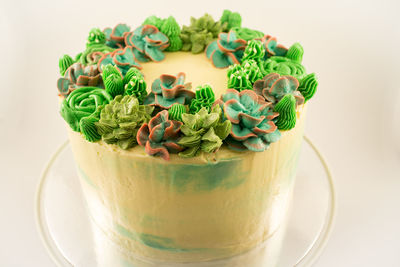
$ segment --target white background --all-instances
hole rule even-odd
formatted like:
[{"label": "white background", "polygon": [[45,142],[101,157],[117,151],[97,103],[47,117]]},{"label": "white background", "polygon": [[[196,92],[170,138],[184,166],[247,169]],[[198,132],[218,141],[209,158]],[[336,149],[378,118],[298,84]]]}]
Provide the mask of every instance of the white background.
[{"label": "white background", "polygon": [[58,113],[56,81],[58,77],[58,58],[65,53],[73,55],[83,50],[88,31],[93,27],[103,28],[121,22],[134,26],[139,24],[149,15],[154,14],[163,17],[173,14],[181,24],[188,24],[190,15],[197,17],[208,12],[218,19],[224,8],[242,12],[243,26],[258,29],[277,37],[281,43],[289,45],[299,40],[305,48],[304,63],[308,71],[318,73],[320,87],[310,105],[306,132],[317,144],[328,160],[335,176],[338,194],[338,216],[332,237],[316,266],[330,267],[345,266],[400,266],[400,67],[400,44],[399,1],[316,1],[299,1],[291,3],[286,1],[257,2],[253,1],[135,1],[120,2],[116,1],[36,1],[0,2],[0,171],[0,266],[54,266],[41,244],[34,224],[33,207],[34,192],[42,169],[52,153],[67,138],[63,122]]}]

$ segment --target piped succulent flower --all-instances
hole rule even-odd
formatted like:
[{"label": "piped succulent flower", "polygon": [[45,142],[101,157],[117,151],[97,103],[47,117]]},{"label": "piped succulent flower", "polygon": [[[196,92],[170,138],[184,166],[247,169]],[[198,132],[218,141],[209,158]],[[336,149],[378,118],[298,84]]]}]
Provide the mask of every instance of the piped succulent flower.
[{"label": "piped succulent flower", "polygon": [[85,66],[80,63],[74,63],[66,70],[63,77],[58,79],[57,83],[57,87],[61,96],[67,96],[74,90],[80,87],[87,86],[102,86],[102,79],[96,65]]},{"label": "piped succulent flower", "polygon": [[66,54],[61,58],[59,60],[59,67],[60,73],[63,77],[68,68],[73,64],[74,64],[74,60],[68,55]]},{"label": "piped succulent flower", "polygon": [[86,48],[85,51],[83,51],[79,57],[79,62],[85,65],[89,65],[96,64],[104,54],[109,53],[115,50],[115,49],[105,44],[106,42],[106,37],[104,33],[99,29],[98,28],[94,28],[89,32],[88,41],[86,44]]},{"label": "piped succulent flower", "polygon": [[133,96],[123,96],[119,95],[101,110],[99,121],[95,123],[98,132],[101,136],[103,141],[109,144],[115,144],[124,149],[128,149],[134,146],[137,142],[136,136],[139,129],[143,124],[148,122],[151,118],[151,114],[153,110],[153,107],[140,105],[137,99]]},{"label": "piped succulent flower", "polygon": [[229,33],[220,33],[218,40],[214,41],[207,46],[206,51],[206,56],[211,59],[214,66],[218,68],[224,68],[229,66],[233,64],[239,64],[243,55],[244,50],[246,46],[246,41],[242,39],[237,39],[236,35],[234,31],[230,31]]},{"label": "piped succulent flower", "polygon": [[229,135],[232,126],[230,121],[228,120],[223,121],[221,109],[219,105],[215,105],[209,113],[205,107],[195,114],[183,114],[182,117],[183,124],[180,131],[185,135],[177,142],[187,149],[179,153],[179,156],[184,157],[194,157],[201,151],[208,153],[216,152],[222,145],[224,140]]},{"label": "piped succulent flower", "polygon": [[[140,73],[135,74],[137,75],[130,75],[129,81],[125,83],[125,94],[135,96],[138,100],[140,104],[144,104],[144,100],[147,96],[148,95],[146,89],[147,85],[143,77]],[[128,72],[127,74],[125,77],[128,77]]]},{"label": "piped succulent flower", "polygon": [[277,73],[281,75],[288,75],[293,76],[298,79],[300,80],[306,75],[306,71],[304,67],[299,63],[290,59],[290,58],[279,56],[273,56],[264,61],[262,70],[264,75],[267,75],[271,73]]},{"label": "piped succulent flower", "polygon": [[304,97],[306,103],[309,99],[311,99],[312,98],[316,91],[318,86],[318,82],[315,73],[311,73],[304,77],[300,82],[299,88],[298,89]]},{"label": "piped succulent flower", "polygon": [[112,100],[112,96],[103,89],[95,87],[82,87],[75,90],[65,99],[63,101],[61,105],[60,114],[69,125],[73,131],[80,132],[80,123],[83,118],[91,116],[100,106],[104,106]]},{"label": "piped succulent flower", "polygon": [[172,105],[170,109],[168,109],[169,118],[172,120],[181,121],[182,121],[182,115],[188,112],[186,106],[181,104],[176,103]]},{"label": "piped succulent flower", "polygon": [[242,151],[249,150],[258,152],[267,149],[270,143],[275,142],[280,139],[280,133],[274,122],[278,114],[271,109],[271,103],[266,102],[263,98],[251,90],[244,90],[240,92],[233,89],[228,89],[226,93],[222,95],[220,100],[216,103],[223,107],[225,117],[232,123],[232,128],[229,136],[226,140],[230,148],[235,150]]},{"label": "piped succulent flower", "polygon": [[106,42],[106,35],[98,28],[94,28],[90,30],[87,40],[87,44],[85,45],[89,46],[97,44],[105,44]]},{"label": "piped succulent flower", "polygon": [[279,130],[289,130],[295,127],[297,118],[296,115],[296,101],[295,97],[291,94],[286,94],[276,105],[274,108],[274,111],[279,113],[279,116],[277,118],[276,123],[275,123]]},{"label": "piped succulent flower", "polygon": [[164,20],[160,28],[159,28],[161,32],[167,36],[169,40],[169,45],[166,49],[166,51],[175,52],[173,51],[178,51],[182,49],[183,43],[180,37],[181,31],[179,24],[178,24],[173,16],[169,16],[168,18]]},{"label": "piped succulent flower", "polygon": [[164,22],[164,19],[158,17],[154,15],[147,17],[143,23],[141,24],[144,25],[152,25],[158,28],[159,29],[160,29]]},{"label": "piped succulent flower", "polygon": [[222,32],[223,28],[220,21],[215,21],[210,14],[206,14],[201,17],[197,19],[191,16],[190,25],[188,26],[183,26],[181,32],[180,37],[183,43],[182,51],[190,51],[195,54],[201,53],[206,47],[210,43]]},{"label": "piped succulent flower", "polygon": [[260,31],[243,27],[232,27],[231,30],[232,30],[236,33],[238,38],[243,39],[246,41],[249,41],[255,39],[262,39],[262,38],[264,35],[264,33]]},{"label": "piped succulent flower", "polygon": [[110,53],[107,53],[103,55],[100,59],[97,64],[98,65],[98,69],[102,72],[105,65],[112,64],[110,65],[115,65],[119,70],[124,77],[130,68],[134,67],[140,69],[142,68],[138,62],[136,60],[133,47],[129,46],[124,47],[126,48],[117,49]]},{"label": "piped succulent flower", "polygon": [[144,101],[144,104],[149,105],[156,106],[162,109],[169,109],[172,105],[176,103],[186,105],[190,104],[190,103],[195,96],[194,92],[190,90],[191,86],[191,83],[184,83],[185,79],[185,74],[181,72],[176,75],[177,76],[165,74],[162,75],[152,83],[151,91]]},{"label": "piped succulent flower", "polygon": [[180,129],[182,122],[173,120],[169,120],[167,110],[162,110],[154,117],[148,123],[144,123],[139,130],[137,134],[137,141],[139,145],[145,147],[145,151],[148,155],[155,156],[159,156],[165,160],[170,160],[170,153],[177,153],[183,150],[183,146],[179,145],[178,141],[180,137]]},{"label": "piped succulent flower", "polygon": [[261,41],[257,40],[251,40],[247,42],[247,45],[244,51],[244,52],[242,60],[244,61],[249,60],[254,60],[257,62],[261,62],[259,61],[263,60],[265,54],[265,50]]},{"label": "piped succulent flower", "polygon": [[286,56],[288,58],[295,62],[299,63],[300,64],[302,63],[303,53],[304,55],[304,50],[300,43],[294,43],[288,50]]},{"label": "piped succulent flower", "polygon": [[113,28],[107,28],[102,31],[104,32],[106,39],[106,45],[113,48],[124,48],[125,46],[125,40],[124,38],[127,33],[130,32],[130,27],[125,24],[118,24]]},{"label": "piped succulent flower", "polygon": [[166,35],[159,31],[159,29],[152,25],[144,25],[139,27],[132,32],[125,35],[125,41],[126,45],[131,46],[135,48],[133,51],[136,57],[139,61],[146,62],[151,60],[155,61],[159,61],[164,60],[165,56],[163,52],[169,45],[169,41]]},{"label": "piped succulent flower", "polygon": [[194,114],[198,112],[204,107],[209,113],[211,110],[211,108],[215,100],[215,95],[211,87],[212,86],[205,84],[207,85],[200,86],[196,88],[195,94],[195,98],[191,101],[190,105],[189,110],[191,114]]},{"label": "piped succulent flower", "polygon": [[247,74],[242,67],[241,69],[237,70],[234,72],[232,72],[228,79],[228,88],[237,90],[238,91],[247,90],[252,89],[252,85]]},{"label": "piped succulent flower", "polygon": [[237,12],[233,12],[229,10],[224,10],[222,15],[220,19],[221,24],[224,32],[228,32],[230,30],[235,27],[240,28],[241,26],[242,19],[240,14]]},{"label": "piped succulent flower", "polygon": [[304,98],[301,93],[297,90],[299,86],[299,81],[295,77],[291,76],[282,76],[277,73],[272,73],[267,75],[261,80],[255,81],[253,88],[256,93],[264,98],[268,102],[272,103],[273,106],[280,101],[285,95],[289,94],[294,96],[296,100],[297,105],[300,105],[304,103]]},{"label": "piped succulent flower", "polygon": [[288,50],[286,47],[278,43],[276,38],[269,35],[265,35],[260,39],[256,39],[259,40],[260,40],[263,44],[266,53],[265,54],[264,59],[266,59],[273,56],[285,56]]}]

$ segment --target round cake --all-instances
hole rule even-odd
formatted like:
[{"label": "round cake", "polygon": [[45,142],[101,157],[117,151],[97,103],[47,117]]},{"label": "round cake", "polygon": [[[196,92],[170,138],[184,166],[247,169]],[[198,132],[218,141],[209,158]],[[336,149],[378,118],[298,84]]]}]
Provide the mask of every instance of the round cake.
[{"label": "round cake", "polygon": [[[167,18],[149,17],[139,27],[131,28],[123,23],[103,30],[96,28],[90,30],[85,50],[74,58],[64,54],[59,63],[61,76],[57,82],[61,105],[60,112],[67,124],[70,141],[82,187],[96,232],[100,232],[108,240],[125,256],[123,261],[115,257],[115,266],[120,262],[130,262],[136,266],[186,266],[202,266],[208,262],[217,262],[213,266],[273,266],[273,260],[251,254],[267,241],[280,238],[272,238],[284,221],[290,202],[302,140],[308,100],[314,95],[318,84],[315,73],[307,73],[302,63],[303,49],[298,42],[288,48],[278,43],[276,38],[259,31],[242,27],[239,13],[225,10],[218,21],[207,14],[200,18],[192,18],[190,25],[181,27],[172,16]],[[278,242],[272,242],[263,248],[263,253],[277,255]],[[114,255],[103,250],[99,255]],[[109,267],[114,259],[107,256]]]}]

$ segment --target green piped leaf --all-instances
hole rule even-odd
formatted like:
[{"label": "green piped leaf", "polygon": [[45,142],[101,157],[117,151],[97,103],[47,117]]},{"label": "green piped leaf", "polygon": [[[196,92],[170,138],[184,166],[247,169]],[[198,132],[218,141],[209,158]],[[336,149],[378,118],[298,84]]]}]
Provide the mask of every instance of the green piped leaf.
[{"label": "green piped leaf", "polygon": [[124,93],[124,88],[122,79],[120,75],[118,74],[110,74],[104,82],[105,89],[113,98],[118,95],[123,95]]},{"label": "green piped leaf", "polygon": [[61,58],[59,60],[59,67],[61,76],[64,76],[66,70],[73,64],[74,64],[74,60],[68,55],[66,54]]},{"label": "green piped leaf", "polygon": [[182,121],[182,116],[185,112],[186,114],[186,108],[185,106],[181,104],[176,103],[171,106],[172,107],[168,110],[169,118],[169,119],[173,120]]},{"label": "green piped leaf", "polygon": [[300,85],[298,89],[304,97],[305,101],[307,101],[312,98],[316,91],[318,86],[318,82],[315,73],[310,73],[312,74],[309,74],[301,80]]},{"label": "green piped leaf", "polygon": [[289,130],[295,127],[296,121],[296,101],[295,97],[291,94],[287,94],[277,103],[274,109],[274,111],[279,113],[276,123],[275,123],[279,130]]},{"label": "green piped leaf", "polygon": [[300,64],[302,63],[303,53],[304,55],[304,50],[300,43],[295,43],[289,48],[287,52],[286,57]]},{"label": "green piped leaf", "polygon": [[257,62],[261,61],[264,57],[265,53],[265,50],[263,44],[260,40],[250,40],[252,41],[248,41],[248,42],[243,55],[242,61],[249,60],[254,60]]}]

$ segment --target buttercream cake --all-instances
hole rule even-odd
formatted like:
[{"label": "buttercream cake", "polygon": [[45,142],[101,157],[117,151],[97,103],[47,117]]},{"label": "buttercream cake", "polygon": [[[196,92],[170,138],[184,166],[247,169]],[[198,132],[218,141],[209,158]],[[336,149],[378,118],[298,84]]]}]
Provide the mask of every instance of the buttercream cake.
[{"label": "buttercream cake", "polygon": [[[60,113],[67,123],[69,137],[83,191],[94,226],[128,258],[139,259],[155,266],[204,263],[213,261],[221,264],[209,266],[241,266],[238,255],[245,255],[272,238],[284,220],[290,202],[301,144],[308,101],[314,95],[318,83],[314,73],[308,74],[302,64],[303,48],[298,42],[288,48],[278,43],[276,38],[259,31],[243,27],[238,13],[225,10],[218,21],[207,14],[198,19],[192,18],[190,25],[181,27],[172,16],[164,19],[154,16],[149,17],[138,27],[131,28],[124,23],[102,30],[95,28],[90,31],[85,50],[74,58],[64,55],[60,60],[60,77],[57,83],[61,105]],[[275,242],[265,249],[276,252]],[[260,265],[253,260],[250,266],[274,266]]]}]

